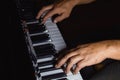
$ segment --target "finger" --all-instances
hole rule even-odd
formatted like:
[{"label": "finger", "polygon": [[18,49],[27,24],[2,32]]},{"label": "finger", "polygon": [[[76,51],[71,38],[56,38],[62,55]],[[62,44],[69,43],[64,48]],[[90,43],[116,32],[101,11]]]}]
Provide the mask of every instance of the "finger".
[{"label": "finger", "polygon": [[61,13],[58,9],[54,9],[50,11],[44,16],[42,23],[45,23],[47,19],[51,17],[56,14],[58,14],[58,15],[62,13],[62,11]]},{"label": "finger", "polygon": [[38,13],[36,17],[36,19],[39,19],[40,17],[44,12],[53,8],[53,5],[48,5],[50,6],[43,7]]},{"label": "finger", "polygon": [[80,55],[76,55],[72,57],[71,57],[68,64],[67,63],[66,71],[64,72],[68,73],[69,73],[69,72],[73,66],[75,64],[84,58],[80,57]]},{"label": "finger", "polygon": [[83,68],[89,65],[88,62],[88,61],[83,60],[79,62],[78,63],[76,66],[75,71],[74,69],[74,74],[76,74]]},{"label": "finger", "polygon": [[54,23],[60,22],[60,21],[64,20],[64,19],[69,17],[69,15],[64,15],[66,14],[62,13],[63,14],[54,19]]},{"label": "finger", "polygon": [[66,61],[71,57],[76,55],[78,53],[74,52],[72,52],[66,55],[61,59],[60,59],[56,65],[54,66],[57,68],[61,67],[64,63],[65,64]]}]

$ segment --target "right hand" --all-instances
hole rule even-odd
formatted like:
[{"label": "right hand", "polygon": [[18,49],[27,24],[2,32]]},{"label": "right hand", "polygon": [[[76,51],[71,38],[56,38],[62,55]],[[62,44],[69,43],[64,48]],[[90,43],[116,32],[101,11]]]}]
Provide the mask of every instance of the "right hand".
[{"label": "right hand", "polygon": [[[67,53],[65,56],[59,58],[57,64],[54,66],[57,68],[59,68],[66,63],[67,63],[65,70],[66,73],[69,73],[75,63],[76,65],[76,66],[74,70],[73,71],[74,74],[76,74],[83,68],[87,66],[89,66],[101,63],[103,61],[108,58],[109,58],[109,56],[117,55],[116,58],[120,59],[120,58],[117,57],[120,56],[120,54],[115,52],[117,52],[116,48],[117,50],[117,47],[113,47],[114,44],[119,42],[115,41],[117,42],[106,40],[107,41],[94,42],[96,43],[91,43],[80,45],[76,48]],[[118,51],[119,53],[119,50]]]},{"label": "right hand", "polygon": [[60,15],[56,17],[53,21],[55,23],[59,22],[63,20],[64,20],[64,19],[69,17],[73,8],[75,5],[75,4],[74,0],[61,0],[63,1],[56,2],[56,3],[42,8],[38,13],[36,18],[39,19],[42,14],[46,11],[48,11],[48,12],[43,18],[42,24],[43,22],[44,24],[46,20],[56,14]]}]

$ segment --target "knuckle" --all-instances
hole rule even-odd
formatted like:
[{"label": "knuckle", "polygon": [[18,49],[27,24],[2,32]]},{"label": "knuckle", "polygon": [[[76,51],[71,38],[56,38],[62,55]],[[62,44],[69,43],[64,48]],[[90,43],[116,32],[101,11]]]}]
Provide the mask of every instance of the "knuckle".
[{"label": "knuckle", "polygon": [[65,57],[64,55],[64,59],[68,59],[68,58],[67,54]]},{"label": "knuckle", "polygon": [[53,9],[56,9],[57,11],[61,11],[61,8],[57,7]]},{"label": "knuckle", "polygon": [[69,61],[71,64],[74,60],[74,58],[70,58]]},{"label": "knuckle", "polygon": [[55,8],[52,10],[56,13],[61,14],[62,10],[61,12],[60,8]]}]

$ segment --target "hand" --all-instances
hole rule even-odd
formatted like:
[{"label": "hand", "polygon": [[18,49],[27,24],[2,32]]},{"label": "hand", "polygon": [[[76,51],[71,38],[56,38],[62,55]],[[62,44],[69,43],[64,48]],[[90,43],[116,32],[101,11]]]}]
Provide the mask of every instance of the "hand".
[{"label": "hand", "polygon": [[110,53],[111,55],[112,50],[111,52],[111,47],[109,45],[110,42],[108,41],[109,42],[105,41],[100,41],[102,42],[91,43],[83,45],[81,45],[76,48],[62,58],[63,59],[58,60],[58,63],[54,66],[57,68],[61,67],[63,64],[67,63],[67,65],[65,71],[66,73],[70,73],[69,72],[74,64],[76,64],[76,66],[74,70],[74,72],[75,74],[79,72],[79,70],[87,66],[89,66],[100,63],[101,62],[106,59],[108,54]]},{"label": "hand", "polygon": [[56,23],[62,21],[64,19],[69,17],[73,8],[75,5],[75,1],[73,0],[60,0],[60,1],[56,3],[42,8],[38,13],[36,18],[39,19],[42,14],[47,11],[48,11],[46,15],[44,17],[42,23],[45,23],[46,20],[56,14],[60,15],[59,16],[55,18],[53,22]]}]

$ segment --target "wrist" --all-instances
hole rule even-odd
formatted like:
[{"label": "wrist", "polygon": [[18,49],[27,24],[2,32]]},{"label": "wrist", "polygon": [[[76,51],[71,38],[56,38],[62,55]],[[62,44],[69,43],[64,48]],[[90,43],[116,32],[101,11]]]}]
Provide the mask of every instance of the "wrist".
[{"label": "wrist", "polygon": [[81,0],[70,0],[70,3],[72,7],[76,7],[74,6],[79,5],[79,1]]},{"label": "wrist", "polygon": [[107,58],[118,60],[120,60],[120,48],[119,48],[115,46],[111,46],[110,50],[109,48],[109,54],[108,52]]},{"label": "wrist", "polygon": [[87,4],[93,2],[97,0],[74,0],[74,4],[77,5]]},{"label": "wrist", "polygon": [[107,51],[106,58],[115,59],[116,60],[120,60],[120,41],[114,40],[112,41],[111,41],[110,45],[109,43],[110,46]]}]

